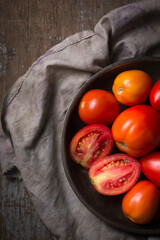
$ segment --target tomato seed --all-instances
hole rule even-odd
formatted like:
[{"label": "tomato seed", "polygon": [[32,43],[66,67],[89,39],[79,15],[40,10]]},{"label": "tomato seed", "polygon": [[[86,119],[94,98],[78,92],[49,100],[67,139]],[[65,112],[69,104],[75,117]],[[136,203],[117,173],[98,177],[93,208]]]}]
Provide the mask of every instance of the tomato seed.
[{"label": "tomato seed", "polygon": [[120,162],[118,160],[115,164],[115,166],[119,166]]},{"label": "tomato seed", "polygon": [[123,160],[122,162],[121,160],[120,165],[123,166],[124,164]]}]

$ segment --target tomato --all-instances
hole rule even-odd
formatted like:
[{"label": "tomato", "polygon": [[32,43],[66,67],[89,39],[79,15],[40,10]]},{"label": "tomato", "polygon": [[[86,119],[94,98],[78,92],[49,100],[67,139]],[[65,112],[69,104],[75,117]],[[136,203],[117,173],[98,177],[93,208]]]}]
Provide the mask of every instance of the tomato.
[{"label": "tomato", "polygon": [[156,82],[152,88],[150,93],[149,100],[150,98],[150,102],[152,106],[153,107],[157,110],[160,111],[160,80]]},{"label": "tomato", "polygon": [[121,73],[115,78],[112,89],[114,94],[118,101],[125,105],[131,106],[143,103],[147,100],[152,85],[152,81],[149,75],[143,71],[139,70],[129,70]]},{"label": "tomato", "polygon": [[80,102],[78,111],[80,116],[81,120],[87,124],[93,124],[97,123],[107,125],[111,124],[120,112],[120,105],[116,99],[113,94],[112,94],[107,91],[99,89],[93,89],[84,94]]},{"label": "tomato", "polygon": [[140,159],[140,163],[141,163],[142,170],[145,176],[154,183],[160,187],[160,152],[151,152]]},{"label": "tomato", "polygon": [[95,189],[100,193],[106,195],[117,195],[123,193],[127,191],[135,184],[139,177],[141,171],[141,167],[139,161],[132,157],[127,154],[122,153],[118,153],[116,154],[110,155],[108,156],[95,161],[91,166],[89,170],[89,177]]},{"label": "tomato", "polygon": [[147,180],[143,180],[136,183],[135,186],[126,193],[122,201],[122,209],[127,218],[128,218],[135,223],[140,224],[144,224],[148,223],[152,220],[156,213],[158,209],[159,203],[159,191],[158,187],[149,181]]},{"label": "tomato", "polygon": [[114,122],[112,126],[112,131],[113,137],[118,148],[123,152],[125,152],[132,156],[136,157],[140,157],[146,154],[152,150],[157,146],[160,144],[160,113],[158,112],[150,106],[145,104],[143,105],[137,105],[129,108],[120,113],[119,115]]},{"label": "tomato", "polygon": [[72,140],[70,144],[70,153],[72,160],[79,164],[81,164],[84,168],[88,169],[92,163],[94,161],[100,157],[106,156],[109,155],[112,149],[113,145],[113,139],[112,134],[109,128],[103,125],[99,124],[91,124],[93,125],[86,126],[76,133]]}]

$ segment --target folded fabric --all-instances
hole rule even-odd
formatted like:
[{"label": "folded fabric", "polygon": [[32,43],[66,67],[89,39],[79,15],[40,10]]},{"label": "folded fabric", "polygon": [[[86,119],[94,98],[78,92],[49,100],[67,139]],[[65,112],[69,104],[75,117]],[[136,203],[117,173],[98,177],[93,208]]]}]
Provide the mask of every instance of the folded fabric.
[{"label": "folded fabric", "polygon": [[112,11],[106,15],[98,22],[93,31],[84,31],[71,36],[49,50],[35,62],[32,65],[26,73],[16,81],[5,97],[1,116],[0,145],[0,161],[3,173],[7,173],[10,177],[15,176],[22,178],[40,217],[57,239],[64,240],[108,240],[126,239],[130,240],[145,239],[153,239],[150,237],[138,236],[122,232],[107,225],[87,210],[74,194],[66,178],[63,168],[61,156],[61,148],[60,144],[63,125],[66,112],[76,94],[80,88],[92,75],[111,63],[127,58],[143,56],[160,56],[160,0],[146,0],[127,5]]}]

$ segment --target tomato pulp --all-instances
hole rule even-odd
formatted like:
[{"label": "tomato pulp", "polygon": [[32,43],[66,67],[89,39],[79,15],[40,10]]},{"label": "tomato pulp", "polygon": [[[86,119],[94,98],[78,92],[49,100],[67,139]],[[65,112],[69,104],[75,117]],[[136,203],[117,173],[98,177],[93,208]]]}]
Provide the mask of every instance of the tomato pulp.
[{"label": "tomato pulp", "polygon": [[121,153],[117,153],[100,159],[94,162],[91,166],[89,170],[89,177],[95,189],[100,193],[106,195],[116,195],[121,194],[129,190],[137,181],[139,177],[141,170],[140,163],[136,159],[132,157],[127,154]]},{"label": "tomato pulp", "polygon": [[73,161],[80,164],[85,168],[88,169],[92,163],[94,161],[100,157],[106,156],[109,155],[112,149],[113,145],[113,139],[112,134],[109,128],[101,124],[93,124],[87,126],[83,128],[75,134],[70,144],[70,155]]},{"label": "tomato pulp", "polygon": [[129,154],[132,156],[136,157],[140,157],[146,154],[152,150],[157,146],[160,144],[160,113],[158,112],[150,106],[145,104],[143,105],[139,105],[131,107],[121,112],[114,122],[112,126],[112,131],[113,137],[117,146],[120,150]]}]

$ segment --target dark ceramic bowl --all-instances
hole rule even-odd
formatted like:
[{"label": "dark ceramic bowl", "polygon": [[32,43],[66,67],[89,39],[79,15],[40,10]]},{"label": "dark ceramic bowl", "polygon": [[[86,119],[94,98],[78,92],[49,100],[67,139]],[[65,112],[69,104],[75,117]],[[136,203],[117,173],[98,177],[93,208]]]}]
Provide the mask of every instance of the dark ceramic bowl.
[{"label": "dark ceramic bowl", "polygon": [[[63,163],[65,172],[69,182],[73,190],[79,199],[85,206],[89,210],[99,218],[108,224],[116,228],[133,233],[148,235],[160,235],[160,209],[156,216],[149,224],[143,225],[134,224],[128,219],[124,215],[122,211],[121,206],[122,199],[124,195],[114,196],[105,196],[100,194],[94,189],[89,180],[88,175],[88,171],[84,169],[79,165],[73,162],[70,157],[69,152],[69,145],[72,138],[76,132],[86,125],[79,119],[78,113],[78,106],[81,98],[88,90],[97,88],[106,90],[112,93],[112,85],[115,78],[120,72],[127,70],[134,69],[138,69],[143,70],[151,76],[153,83],[160,79],[160,58],[135,58],[133,59],[125,60],[111,65],[106,67],[100,71],[90,78],[82,87],[73,101],[68,111],[65,119],[62,137],[62,141]],[[111,154],[118,152],[118,148],[114,147]],[[142,180],[145,177],[141,176]],[[122,110],[125,108],[122,106]]]}]

